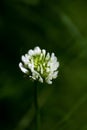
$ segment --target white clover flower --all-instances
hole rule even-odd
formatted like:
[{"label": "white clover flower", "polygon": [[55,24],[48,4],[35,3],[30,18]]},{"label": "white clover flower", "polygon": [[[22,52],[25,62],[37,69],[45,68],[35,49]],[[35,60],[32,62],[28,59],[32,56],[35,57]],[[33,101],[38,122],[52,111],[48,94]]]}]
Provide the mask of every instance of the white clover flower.
[{"label": "white clover flower", "polygon": [[28,77],[32,78],[33,80],[37,80],[43,83],[44,81],[49,84],[52,84],[52,79],[53,79],[57,78],[58,72],[59,62],[58,63],[57,58],[53,52],[51,55],[48,53],[47,54],[45,49],[42,49],[42,50],[38,47],[35,47],[33,51],[32,49],[28,51],[29,52],[21,57],[22,62],[19,63],[19,66],[22,72],[28,75]]}]

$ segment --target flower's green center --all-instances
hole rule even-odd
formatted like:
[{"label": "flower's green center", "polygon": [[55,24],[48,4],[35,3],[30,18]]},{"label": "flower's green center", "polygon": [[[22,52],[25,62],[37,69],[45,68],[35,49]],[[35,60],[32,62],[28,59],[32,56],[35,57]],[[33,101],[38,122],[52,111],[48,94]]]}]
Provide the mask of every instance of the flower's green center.
[{"label": "flower's green center", "polygon": [[40,54],[41,55],[36,55],[32,57],[34,62],[34,69],[41,74],[41,75],[44,79],[48,74],[47,70],[46,72],[48,60],[46,60],[45,56]]}]

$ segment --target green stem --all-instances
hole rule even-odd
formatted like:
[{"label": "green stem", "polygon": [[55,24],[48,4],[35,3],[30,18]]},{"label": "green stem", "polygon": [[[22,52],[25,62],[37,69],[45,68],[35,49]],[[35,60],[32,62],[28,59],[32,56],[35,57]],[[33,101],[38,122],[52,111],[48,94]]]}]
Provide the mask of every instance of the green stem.
[{"label": "green stem", "polygon": [[34,81],[34,98],[35,112],[35,126],[36,130],[40,130],[40,115],[38,101],[38,85],[37,87],[38,82],[36,81]]}]

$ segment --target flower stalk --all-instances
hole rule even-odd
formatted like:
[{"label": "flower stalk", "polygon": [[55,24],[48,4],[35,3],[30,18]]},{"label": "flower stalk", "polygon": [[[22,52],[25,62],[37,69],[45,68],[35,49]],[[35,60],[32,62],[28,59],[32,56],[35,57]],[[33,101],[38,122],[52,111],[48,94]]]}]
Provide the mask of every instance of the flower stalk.
[{"label": "flower stalk", "polygon": [[34,99],[35,113],[35,130],[40,130],[40,114],[38,100],[38,88],[37,84],[38,86],[38,81],[34,81]]}]

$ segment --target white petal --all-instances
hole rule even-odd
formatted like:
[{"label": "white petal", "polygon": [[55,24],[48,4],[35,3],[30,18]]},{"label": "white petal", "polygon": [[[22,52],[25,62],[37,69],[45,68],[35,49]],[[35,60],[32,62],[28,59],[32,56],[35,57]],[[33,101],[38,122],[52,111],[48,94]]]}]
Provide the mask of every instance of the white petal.
[{"label": "white petal", "polygon": [[34,54],[36,55],[41,53],[41,49],[39,47],[35,47],[34,50]]},{"label": "white petal", "polygon": [[59,62],[55,62],[57,63],[54,63],[54,70],[57,70],[59,66]]},{"label": "white petal", "polygon": [[28,66],[28,67],[33,73],[34,69],[34,64],[29,63]]},{"label": "white petal", "polygon": [[31,48],[28,52],[28,53],[31,57],[34,53],[34,52]]},{"label": "white petal", "polygon": [[53,79],[57,78],[58,72],[59,71],[55,71],[52,75]]},{"label": "white petal", "polygon": [[24,56],[22,56],[21,59],[24,64],[27,64],[28,63],[28,59]]},{"label": "white petal", "polygon": [[32,73],[33,78],[38,79],[39,75],[39,73],[37,71],[33,70]]},{"label": "white petal", "polygon": [[46,69],[47,74],[49,71],[50,73],[50,68],[48,66]]},{"label": "white petal", "polygon": [[32,76],[28,76],[34,80],[35,80],[37,79]]},{"label": "white petal", "polygon": [[51,55],[51,61],[53,62],[57,62],[57,58],[53,52]]},{"label": "white petal", "polygon": [[50,55],[51,54],[47,53],[46,58],[46,60],[49,60],[50,59]]},{"label": "white petal", "polygon": [[53,53],[52,52],[51,57],[54,57],[56,55]]},{"label": "white petal", "polygon": [[43,80],[41,76],[40,76],[39,80],[42,84],[43,82]]},{"label": "white petal", "polygon": [[32,57],[28,54],[25,54],[25,58],[29,61],[29,59]]},{"label": "white petal", "polygon": [[45,81],[49,84],[52,84],[52,81],[51,80],[47,80]]},{"label": "white petal", "polygon": [[50,62],[50,60],[48,64],[50,67],[51,71],[53,71],[57,70],[59,66],[59,62]]},{"label": "white petal", "polygon": [[19,66],[19,67],[23,73],[28,73],[28,70],[25,68],[24,67],[22,63],[20,61]]},{"label": "white petal", "polygon": [[46,52],[45,48],[44,50],[43,48],[42,52],[45,57]]},{"label": "white petal", "polygon": [[58,68],[60,65],[58,61],[57,60]]}]

